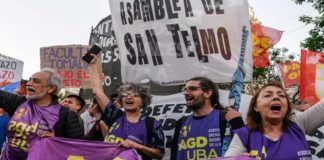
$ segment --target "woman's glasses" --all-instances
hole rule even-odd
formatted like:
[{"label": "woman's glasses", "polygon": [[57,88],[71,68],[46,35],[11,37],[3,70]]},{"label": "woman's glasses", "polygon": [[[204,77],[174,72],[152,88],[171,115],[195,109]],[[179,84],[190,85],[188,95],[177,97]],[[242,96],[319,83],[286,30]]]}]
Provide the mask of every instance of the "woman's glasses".
[{"label": "woman's glasses", "polygon": [[140,97],[140,94],[135,92],[124,92],[120,95],[122,95],[122,97],[129,97],[127,96],[136,97]]}]

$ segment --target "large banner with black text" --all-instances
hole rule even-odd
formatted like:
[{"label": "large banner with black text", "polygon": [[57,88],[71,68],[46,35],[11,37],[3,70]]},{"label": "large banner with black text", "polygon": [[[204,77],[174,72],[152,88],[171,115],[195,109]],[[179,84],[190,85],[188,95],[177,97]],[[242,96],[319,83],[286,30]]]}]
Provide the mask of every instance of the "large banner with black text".
[{"label": "large banner with black text", "polygon": [[[194,0],[173,1],[153,0],[155,1],[145,0],[109,0],[112,19],[118,46],[120,50],[121,69],[122,79],[123,82],[131,82],[152,81],[165,86],[184,84],[185,81],[195,76],[205,76],[211,79],[215,82],[230,82],[233,74],[235,71],[241,50],[243,29],[245,27],[250,31],[250,25],[248,13],[248,5],[246,0],[227,1],[217,0],[204,0],[200,1]],[[251,80],[252,76],[252,69],[251,38],[249,34],[247,41],[244,67],[246,71],[246,76],[245,81]]]},{"label": "large banner with black text", "polygon": [[[89,46],[95,43],[101,44],[102,48],[101,55],[102,65],[102,69],[104,76],[104,90],[105,94],[109,96],[113,94],[117,93],[117,88],[121,85],[122,81],[121,72],[121,65],[118,46],[117,47],[117,42],[112,25],[111,14],[101,20],[91,31]],[[151,92],[155,94],[162,95],[178,93],[181,89],[181,85],[175,86],[161,86],[160,84],[150,81],[144,84],[150,86]]]}]

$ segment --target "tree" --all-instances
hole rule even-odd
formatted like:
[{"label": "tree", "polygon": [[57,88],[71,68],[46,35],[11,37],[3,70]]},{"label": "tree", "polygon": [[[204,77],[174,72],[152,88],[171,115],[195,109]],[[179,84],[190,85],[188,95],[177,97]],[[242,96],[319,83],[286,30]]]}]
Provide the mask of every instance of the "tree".
[{"label": "tree", "polygon": [[312,6],[319,12],[319,16],[312,17],[305,15],[302,16],[298,19],[302,22],[306,24],[313,24],[314,26],[314,28],[309,31],[309,37],[307,38],[302,42],[301,41],[301,46],[309,50],[315,51],[322,52],[324,51],[324,0],[292,0],[297,4],[301,5],[304,3],[312,3]]},{"label": "tree", "polygon": [[268,67],[264,68],[254,68],[253,71],[253,81],[249,82],[245,84],[245,92],[253,96],[256,92],[258,90],[264,85],[271,81],[280,81],[280,77],[279,72],[277,69],[277,63],[284,62],[289,60],[293,60],[295,58],[293,54],[287,55],[289,49],[285,48],[270,48],[269,51],[270,60],[270,64]]}]

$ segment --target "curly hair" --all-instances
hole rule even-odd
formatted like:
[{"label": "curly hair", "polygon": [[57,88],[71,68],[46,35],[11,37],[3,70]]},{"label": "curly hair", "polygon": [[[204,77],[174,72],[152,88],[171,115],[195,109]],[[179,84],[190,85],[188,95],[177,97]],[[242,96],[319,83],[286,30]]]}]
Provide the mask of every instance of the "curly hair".
[{"label": "curly hair", "polygon": [[121,103],[123,98],[122,93],[132,90],[131,91],[135,92],[133,93],[138,93],[142,99],[143,103],[144,104],[140,107],[144,109],[145,108],[151,103],[152,96],[151,95],[150,88],[147,86],[146,86],[139,84],[130,83],[126,83],[124,84],[118,88],[118,99],[119,103]]}]

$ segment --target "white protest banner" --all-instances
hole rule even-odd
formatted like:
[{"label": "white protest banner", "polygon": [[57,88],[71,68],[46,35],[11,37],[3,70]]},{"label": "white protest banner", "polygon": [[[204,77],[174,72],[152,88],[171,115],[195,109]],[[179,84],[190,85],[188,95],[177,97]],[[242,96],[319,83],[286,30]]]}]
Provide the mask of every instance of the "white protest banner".
[{"label": "white protest banner", "polygon": [[0,86],[3,86],[12,83],[20,81],[22,78],[23,70],[23,66],[24,62],[20,60],[11,57],[5,56],[7,55],[0,54]]},{"label": "white protest banner", "polygon": [[[163,159],[165,160],[169,160],[170,158],[170,147],[173,134],[174,134],[175,122],[182,117],[182,116],[191,114],[191,112],[186,106],[184,95],[180,93],[177,94],[176,94],[165,96],[153,96],[152,101],[152,103],[144,110],[145,114],[149,115],[155,118],[161,122],[163,130],[164,130],[165,138],[165,148],[166,150],[165,155]],[[249,104],[252,97],[252,96],[244,94],[242,94],[241,106],[239,111],[243,114],[243,119],[245,119]],[[219,90],[220,97],[220,101],[225,107],[228,102],[228,99],[229,91],[221,90]]]},{"label": "white protest banner", "polygon": [[[159,0],[117,0],[109,0],[112,16],[113,26],[116,36],[119,49],[120,47],[122,82],[139,82],[147,79],[157,82],[161,85],[172,85],[183,84],[188,79],[195,76],[206,76],[216,82],[230,82],[237,65],[241,49],[242,39],[242,30],[244,26],[250,31],[250,26],[248,12],[248,5],[246,0],[225,1],[219,0],[185,0],[181,1]],[[251,38],[249,34],[246,46],[242,46],[246,51],[244,63],[246,74],[245,82],[252,79],[252,71]]]},{"label": "white protest banner", "polygon": [[323,126],[313,132],[312,134],[306,136],[307,141],[310,147],[311,152],[312,154],[312,158],[317,160],[324,159],[324,128]]},{"label": "white protest banner", "polygon": [[62,83],[65,88],[73,88],[90,87],[90,75],[88,69],[89,65],[82,60],[82,56],[88,49],[88,45],[58,45],[54,46],[44,47],[40,48],[40,54],[41,68],[48,67],[56,70],[62,80]]}]

